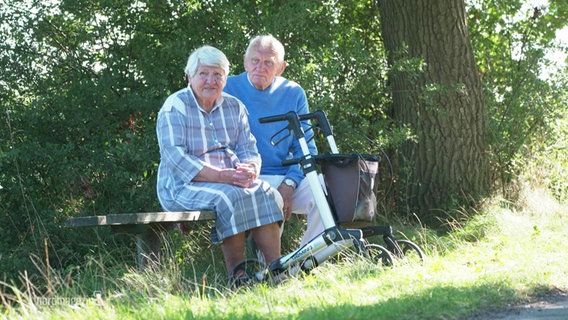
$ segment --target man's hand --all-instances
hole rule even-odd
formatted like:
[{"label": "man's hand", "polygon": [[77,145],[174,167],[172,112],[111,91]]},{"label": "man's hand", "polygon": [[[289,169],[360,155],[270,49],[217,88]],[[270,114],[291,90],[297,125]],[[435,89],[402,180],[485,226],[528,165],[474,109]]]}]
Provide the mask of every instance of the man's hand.
[{"label": "man's hand", "polygon": [[291,217],[292,211],[292,197],[295,190],[295,189],[285,184],[281,184],[277,189],[280,193],[282,197],[284,202],[283,209],[284,219],[287,220]]}]

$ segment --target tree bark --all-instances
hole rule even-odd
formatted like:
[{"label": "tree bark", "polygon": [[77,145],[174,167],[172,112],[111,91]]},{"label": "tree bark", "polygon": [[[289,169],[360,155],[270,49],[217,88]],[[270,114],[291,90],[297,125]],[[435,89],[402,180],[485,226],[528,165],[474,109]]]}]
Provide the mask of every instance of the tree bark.
[{"label": "tree bark", "polygon": [[393,117],[399,126],[408,126],[414,137],[402,146],[397,153],[399,184],[399,209],[411,214],[416,213],[423,221],[445,215],[447,210],[473,204],[488,192],[489,181],[486,134],[487,128],[486,109],[482,99],[482,88],[475,62],[467,27],[464,0],[379,0],[382,33],[391,71],[389,77],[391,82],[393,101]]}]

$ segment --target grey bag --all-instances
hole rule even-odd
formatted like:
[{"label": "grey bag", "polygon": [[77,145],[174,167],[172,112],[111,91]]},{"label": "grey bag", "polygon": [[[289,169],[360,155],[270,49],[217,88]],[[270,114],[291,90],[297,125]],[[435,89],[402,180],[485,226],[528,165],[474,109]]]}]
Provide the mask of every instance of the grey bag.
[{"label": "grey bag", "polygon": [[360,154],[328,154],[318,156],[318,161],[321,166],[324,179],[332,204],[332,212],[334,212],[337,223],[347,223],[357,221],[363,221],[367,222],[374,221],[376,210],[375,181],[375,177],[378,172],[378,165],[381,158],[377,156]]}]

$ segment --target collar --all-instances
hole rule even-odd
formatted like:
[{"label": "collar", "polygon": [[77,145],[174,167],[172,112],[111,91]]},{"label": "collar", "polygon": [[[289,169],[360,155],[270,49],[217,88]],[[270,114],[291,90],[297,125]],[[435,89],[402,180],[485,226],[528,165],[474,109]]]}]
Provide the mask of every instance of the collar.
[{"label": "collar", "polygon": [[263,90],[257,89],[251,81],[249,77],[249,73],[247,71],[246,73],[246,77],[250,85],[257,90],[262,91],[264,91],[270,88],[275,82],[277,77],[275,76],[273,79],[272,84]]}]

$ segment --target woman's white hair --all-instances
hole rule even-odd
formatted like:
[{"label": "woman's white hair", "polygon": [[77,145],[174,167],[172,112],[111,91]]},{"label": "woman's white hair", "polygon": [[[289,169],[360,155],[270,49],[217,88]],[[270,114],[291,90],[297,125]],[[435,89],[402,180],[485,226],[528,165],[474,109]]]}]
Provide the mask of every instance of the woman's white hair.
[{"label": "woman's white hair", "polygon": [[194,75],[197,71],[199,64],[216,67],[222,68],[225,72],[225,76],[228,76],[230,64],[228,60],[223,52],[216,48],[211,46],[205,45],[193,51],[190,55],[188,59],[187,64],[184,70],[185,74],[190,77]]}]

